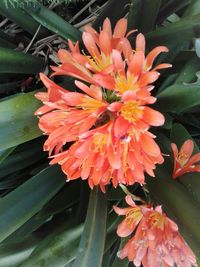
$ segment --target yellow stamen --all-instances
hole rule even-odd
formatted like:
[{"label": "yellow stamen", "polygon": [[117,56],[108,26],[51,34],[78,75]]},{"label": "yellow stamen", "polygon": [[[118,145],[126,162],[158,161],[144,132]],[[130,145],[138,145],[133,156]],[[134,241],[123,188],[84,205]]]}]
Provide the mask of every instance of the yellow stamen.
[{"label": "yellow stamen", "polygon": [[121,114],[124,118],[130,122],[134,123],[135,122],[142,117],[143,113],[143,107],[139,106],[137,102],[133,101],[130,101],[126,103],[122,106],[121,110]]},{"label": "yellow stamen", "polygon": [[100,133],[95,133],[94,136],[93,141],[94,147],[94,151],[96,152],[103,153],[104,151],[104,146],[107,144],[108,140],[108,135]]},{"label": "yellow stamen", "polygon": [[134,207],[130,209],[126,214],[126,218],[125,220],[128,225],[132,226],[133,224],[141,219],[143,215],[139,207]]},{"label": "yellow stamen", "polygon": [[95,70],[99,72],[103,70],[107,67],[112,64],[112,60],[110,56],[106,56],[105,54],[101,53],[101,57],[100,58],[98,57],[92,56],[94,57],[88,56],[87,57],[88,59],[90,64]]},{"label": "yellow stamen", "polygon": [[118,75],[116,78],[116,85],[115,83],[116,90],[117,90],[121,93],[123,93],[129,90],[134,91],[136,91],[138,87],[136,83],[136,78],[132,76],[130,76],[126,77],[122,75]]},{"label": "yellow stamen", "polygon": [[183,153],[179,153],[178,156],[178,160],[182,168],[188,160],[188,155],[187,154],[182,152]]},{"label": "yellow stamen", "polygon": [[150,223],[154,226],[161,229],[162,230],[164,229],[165,223],[165,217],[161,214],[158,212],[157,211],[153,212],[150,216]]},{"label": "yellow stamen", "polygon": [[103,106],[103,103],[100,101],[95,99],[84,97],[82,100],[82,104],[80,104],[80,107],[84,109],[85,110],[95,111],[99,109],[99,108]]}]

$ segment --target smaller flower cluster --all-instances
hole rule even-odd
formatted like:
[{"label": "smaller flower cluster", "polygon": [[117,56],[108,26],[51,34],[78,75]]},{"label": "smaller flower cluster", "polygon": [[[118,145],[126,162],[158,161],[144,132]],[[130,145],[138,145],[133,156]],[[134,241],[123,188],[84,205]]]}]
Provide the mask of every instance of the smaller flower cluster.
[{"label": "smaller flower cluster", "polygon": [[178,231],[178,226],[163,213],[161,206],[157,206],[155,209],[151,206],[147,205],[136,205],[130,196],[126,196],[126,201],[129,207],[125,208],[120,208],[116,206],[113,207],[117,214],[125,216],[125,219],[118,225],[117,234],[121,237],[126,237],[134,233],[134,234],[118,254],[121,259],[128,257],[129,261],[132,261],[136,267],[143,265],[145,267],[172,267],[176,266],[183,267],[188,267],[197,266],[196,260],[195,256]]},{"label": "smaller flower cluster", "polygon": [[178,149],[175,143],[172,143],[171,145],[174,157],[174,166],[173,173],[172,177],[175,179],[180,176],[188,172],[200,172],[200,162],[200,152],[192,156],[192,155],[194,148],[194,144],[192,140],[186,140],[181,147],[180,151],[178,151]]}]

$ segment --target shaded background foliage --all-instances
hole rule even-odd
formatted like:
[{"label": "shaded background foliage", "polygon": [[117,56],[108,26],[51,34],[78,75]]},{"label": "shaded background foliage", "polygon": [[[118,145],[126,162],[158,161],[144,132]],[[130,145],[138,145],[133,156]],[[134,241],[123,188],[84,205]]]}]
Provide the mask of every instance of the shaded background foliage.
[{"label": "shaded background foliage", "polygon": [[[119,220],[112,210],[112,205],[118,203],[123,206],[124,192],[120,187],[116,189],[108,188],[106,195],[102,195],[97,188],[91,193],[86,183],[81,181],[66,182],[65,178],[58,166],[48,166],[48,158],[42,147],[45,138],[37,127],[37,120],[32,113],[41,105],[34,97],[35,92],[43,89],[38,77],[39,72],[50,73],[49,65],[58,64],[56,56],[57,49],[66,47],[68,38],[74,41],[80,40],[82,27],[89,22],[98,30],[104,19],[109,16],[113,26],[120,17],[127,16],[129,29],[135,28],[146,35],[148,50],[158,45],[167,45],[171,51],[158,59],[174,64],[172,69],[163,71],[160,79],[156,84],[155,94],[158,100],[154,107],[165,115],[166,124],[158,130],[154,130],[163,153],[171,155],[170,142],[175,142],[180,146],[185,139],[192,138],[196,143],[196,152],[200,143],[200,124],[199,120],[200,106],[200,83],[199,79],[200,61],[200,4],[199,0],[124,0],[118,1],[112,0],[74,1],[0,1],[0,113],[0,250],[0,267],[21,266],[38,266],[67,267],[90,266],[116,267],[131,266],[126,260],[122,261],[115,257],[119,247],[123,245],[115,233]],[[163,205],[164,209],[178,224],[182,233],[198,257],[200,257],[199,209],[200,205],[200,174],[186,174],[177,181],[171,180],[172,163],[170,157],[166,157],[165,163],[157,169],[155,179],[147,178],[147,186],[144,191],[139,185],[129,187],[130,192]],[[74,91],[73,79],[60,76],[55,82]],[[150,194],[146,193],[148,188]]]}]

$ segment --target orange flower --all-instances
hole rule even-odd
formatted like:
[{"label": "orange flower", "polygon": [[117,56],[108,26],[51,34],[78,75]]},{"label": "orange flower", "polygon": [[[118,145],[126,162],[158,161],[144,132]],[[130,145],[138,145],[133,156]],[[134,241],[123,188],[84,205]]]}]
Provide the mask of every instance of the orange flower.
[{"label": "orange flower", "polygon": [[169,50],[164,46],[160,46],[155,48],[145,57],[145,39],[141,33],[136,36],[136,47],[133,51],[128,40],[125,38],[121,39],[123,54],[120,50],[112,49],[112,61],[115,75],[109,75],[109,73],[102,72],[94,75],[94,79],[96,83],[110,90],[114,90],[118,94],[120,95],[128,91],[139,93],[141,89],[144,90],[151,91],[153,88],[152,83],[156,81],[159,77],[159,73],[157,70],[171,67],[171,65],[166,63],[157,65],[152,70],[152,66],[156,57],[162,52],[166,52]]},{"label": "orange flower", "polygon": [[188,267],[197,266],[196,259],[194,254],[183,239],[178,231],[178,226],[163,213],[161,206],[157,206],[154,210],[151,206],[144,205],[138,206],[135,204],[130,196],[126,196],[126,202],[131,207],[125,208],[119,208],[115,206],[114,207],[115,212],[120,215],[125,215],[125,218],[119,226],[118,225],[117,234],[121,237],[126,237],[134,232],[134,234],[127,243],[122,250],[118,252],[118,256],[122,259],[126,257],[133,262],[135,266],[141,266],[141,264],[145,267],[171,267],[175,266],[184,267]]},{"label": "orange flower", "polygon": [[[82,55],[77,45],[69,41],[70,52],[60,49],[58,56],[62,64],[58,67],[53,67],[54,75],[69,75],[88,82],[89,86],[79,81],[74,81],[79,92],[71,92],[57,85],[43,74],[39,76],[48,89],[48,93],[39,93],[35,95],[45,104],[35,114],[41,116],[39,120],[39,127],[48,137],[44,145],[44,150],[49,151],[49,155],[54,157],[50,164],[59,163],[69,180],[78,178],[87,179],[91,188],[99,184],[105,192],[105,185],[112,182],[115,187],[120,183],[131,185],[137,182],[144,185],[144,172],[154,177],[154,170],[157,164],[161,164],[163,160],[160,149],[154,140],[155,136],[149,132],[150,127],[163,125],[164,119],[162,114],[146,105],[154,104],[157,99],[150,94],[153,87],[151,83],[159,77],[155,69],[150,72],[155,57],[161,52],[167,51],[166,47],[158,47],[148,54],[146,60],[144,55],[145,45],[144,36],[139,34],[136,40],[136,52],[132,50],[129,42],[126,37],[127,23],[125,19],[119,20],[112,34],[110,22],[107,18],[103,25],[103,29],[98,33],[88,26],[83,34],[83,40],[90,56]],[[162,64],[156,68],[168,67],[170,65]],[[101,82],[97,82],[98,75],[102,75]]]},{"label": "orange flower", "polygon": [[[123,18],[118,21],[114,29],[113,34],[112,32],[110,20],[106,18],[103,24],[103,27],[100,33],[96,32],[91,26],[85,26],[82,38],[85,46],[89,55],[81,54],[79,48],[78,41],[75,46],[69,39],[68,44],[71,52],[61,48],[58,52],[58,58],[62,64],[58,67],[51,67],[56,72],[52,75],[67,75],[75,77],[87,82],[96,84],[92,76],[92,73],[97,73],[101,72],[105,73],[109,73],[113,70],[112,61],[112,49],[120,49],[121,45],[120,41],[125,37],[127,29],[127,20]],[[127,33],[130,34],[131,32]]]},{"label": "orange flower", "polygon": [[190,172],[200,172],[200,164],[196,164],[199,162],[200,162],[200,152],[192,156],[193,148],[194,150],[194,145],[192,140],[188,140],[184,142],[180,150],[180,152],[178,152],[178,148],[177,148],[176,144],[172,143],[171,145],[174,156],[174,166],[173,173],[172,177],[175,179],[185,173]]},{"label": "orange flower", "polygon": [[68,142],[76,141],[79,135],[90,129],[95,123],[101,115],[106,109],[108,105],[102,98],[102,92],[100,88],[96,86],[89,87],[82,83],[77,81],[76,84],[85,94],[75,92],[71,92],[64,89],[58,86],[46,77],[44,74],[40,74],[40,78],[48,89],[48,93],[37,93],[36,97],[42,101],[45,105],[37,110],[35,113],[37,115],[43,115],[39,121],[39,126],[42,131],[49,136],[47,140],[44,145],[44,150],[49,151],[51,155],[54,149],[55,149],[54,153],[56,154],[62,151],[62,147]]},{"label": "orange flower", "polygon": [[96,185],[100,184],[103,191],[105,191],[105,185],[109,184],[111,180],[115,188],[120,183],[131,185],[137,182],[143,185],[144,181],[144,172],[146,171],[149,175],[154,176],[153,170],[158,162],[160,164],[164,161],[158,146],[153,139],[155,137],[148,132],[138,132],[137,136],[134,134],[135,128],[130,126],[128,130],[122,129],[123,125],[121,127],[116,125],[117,121],[116,119],[98,128],[89,131],[79,136],[79,140],[72,145],[68,150],[55,156],[51,163],[52,164],[59,163],[62,167],[63,172],[67,175],[68,179],[76,179],[80,177],[84,180],[87,179],[91,188],[92,188]]},{"label": "orange flower", "polygon": [[[151,70],[153,64],[156,57],[162,52],[166,52],[169,50],[164,46],[155,47],[145,58],[145,38],[140,32],[136,39],[136,48],[133,50],[130,43],[126,37],[131,33],[136,31],[136,29],[126,34],[127,28],[127,20],[123,18],[118,21],[112,34],[111,24],[108,18],[106,18],[103,24],[102,30],[98,34],[91,26],[86,26],[82,36],[83,42],[89,54],[90,55],[81,54],[78,44],[74,45],[71,41],[68,42],[71,52],[61,48],[58,52],[58,58],[62,64],[57,67],[52,67],[54,72],[52,76],[57,75],[69,75],[87,82],[105,87],[107,89],[115,90],[117,92],[123,93],[128,90],[137,91],[138,88],[142,88],[151,84],[158,79],[159,75],[157,71],[159,69],[171,67],[171,64],[160,64]],[[123,54],[123,60],[121,54]]]}]

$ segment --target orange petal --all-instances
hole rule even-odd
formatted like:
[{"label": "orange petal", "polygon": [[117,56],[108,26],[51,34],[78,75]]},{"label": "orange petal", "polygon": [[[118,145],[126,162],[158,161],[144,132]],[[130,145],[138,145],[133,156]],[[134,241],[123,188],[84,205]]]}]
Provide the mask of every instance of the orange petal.
[{"label": "orange petal", "polygon": [[93,85],[90,87],[81,82],[76,80],[75,82],[76,86],[86,93],[87,94],[92,97],[101,101],[102,99],[102,92],[100,88],[101,87],[93,86]]},{"label": "orange petal", "polygon": [[145,52],[145,39],[144,35],[140,33],[140,34],[137,35],[136,40],[136,51],[141,51]]},{"label": "orange petal", "polygon": [[62,97],[62,99],[64,99],[67,105],[72,106],[76,106],[82,104],[82,100],[87,97],[83,94],[75,92],[70,92],[65,94]]},{"label": "orange petal", "polygon": [[106,18],[103,23],[103,31],[106,31],[111,39],[112,36],[112,32],[111,23],[109,19],[107,18]]},{"label": "orange petal", "polygon": [[119,138],[127,134],[127,131],[131,124],[125,119],[121,116],[119,116],[116,120],[114,124],[114,133],[115,137]]},{"label": "orange petal", "polygon": [[160,74],[158,72],[154,71],[150,72],[148,72],[143,75],[142,76],[138,83],[139,86],[142,87],[146,86],[147,85],[152,83],[158,79]]},{"label": "orange petal", "polygon": [[118,75],[125,75],[124,67],[124,63],[122,59],[121,53],[117,50],[113,49],[112,54],[113,62],[115,70],[116,71],[120,74]]},{"label": "orange petal", "polygon": [[168,48],[164,46],[159,46],[155,48],[147,55],[146,60],[146,66],[147,70],[152,67],[154,61],[157,56],[162,52],[168,52]]},{"label": "orange petal", "polygon": [[95,42],[92,35],[88,32],[83,32],[82,39],[85,46],[90,54],[91,55],[94,57],[98,57],[99,59],[100,55],[100,54]]},{"label": "orange petal", "polygon": [[125,215],[126,213],[126,209],[124,208],[120,208],[116,206],[113,206],[114,211],[119,215]]},{"label": "orange petal", "polygon": [[133,223],[129,224],[124,220],[118,225],[117,231],[117,235],[121,237],[126,237],[130,235],[134,230],[136,228],[136,224]]},{"label": "orange petal", "polygon": [[165,119],[163,115],[159,112],[155,110],[148,107],[144,107],[143,114],[143,120],[149,124],[149,125],[154,126],[160,126],[164,124]]},{"label": "orange petal", "polygon": [[136,205],[132,198],[132,197],[127,195],[125,198],[127,204],[132,207],[136,207]]},{"label": "orange petal", "polygon": [[125,36],[127,29],[127,20],[123,18],[119,20],[118,21],[114,29],[113,37],[116,38],[121,38]]},{"label": "orange petal", "polygon": [[111,43],[108,33],[105,31],[101,31],[99,37],[99,43],[101,51],[107,56],[110,55],[112,49],[111,48]]},{"label": "orange petal", "polygon": [[123,38],[120,42],[122,47],[122,51],[125,59],[129,59],[132,55],[133,53],[131,45],[127,38]]},{"label": "orange petal", "polygon": [[159,156],[161,152],[160,153],[160,149],[159,147],[153,139],[146,134],[143,134],[140,138],[140,143],[142,148],[145,153],[151,156],[155,156],[153,157]]},{"label": "orange petal", "polygon": [[108,158],[109,162],[112,167],[112,168],[116,169],[120,169],[121,165],[121,156],[119,152],[119,151],[113,149],[112,145],[109,145],[107,150],[108,154]]},{"label": "orange petal", "polygon": [[93,77],[93,78],[97,84],[101,86],[111,90],[115,88],[115,82],[114,78],[109,75],[97,74],[96,73]]},{"label": "orange petal", "polygon": [[156,67],[151,70],[154,71],[155,71],[159,69],[169,68],[173,66],[171,64],[163,63],[156,66]]},{"label": "orange petal", "polygon": [[128,71],[129,71],[131,75],[136,76],[136,77],[140,75],[143,69],[144,61],[145,60],[144,53],[141,51],[136,51],[132,58],[131,59],[129,63],[128,61]]},{"label": "orange petal", "polygon": [[188,139],[190,140],[186,140],[181,147],[180,152],[180,154],[186,155],[186,156],[188,160],[191,156],[194,148],[194,144],[192,140]]},{"label": "orange petal", "polygon": [[66,63],[70,61],[72,57],[70,52],[64,49],[59,49],[57,55],[61,63]]},{"label": "orange petal", "polygon": [[200,152],[192,156],[186,164],[185,167],[190,166],[196,163],[200,162]]}]

